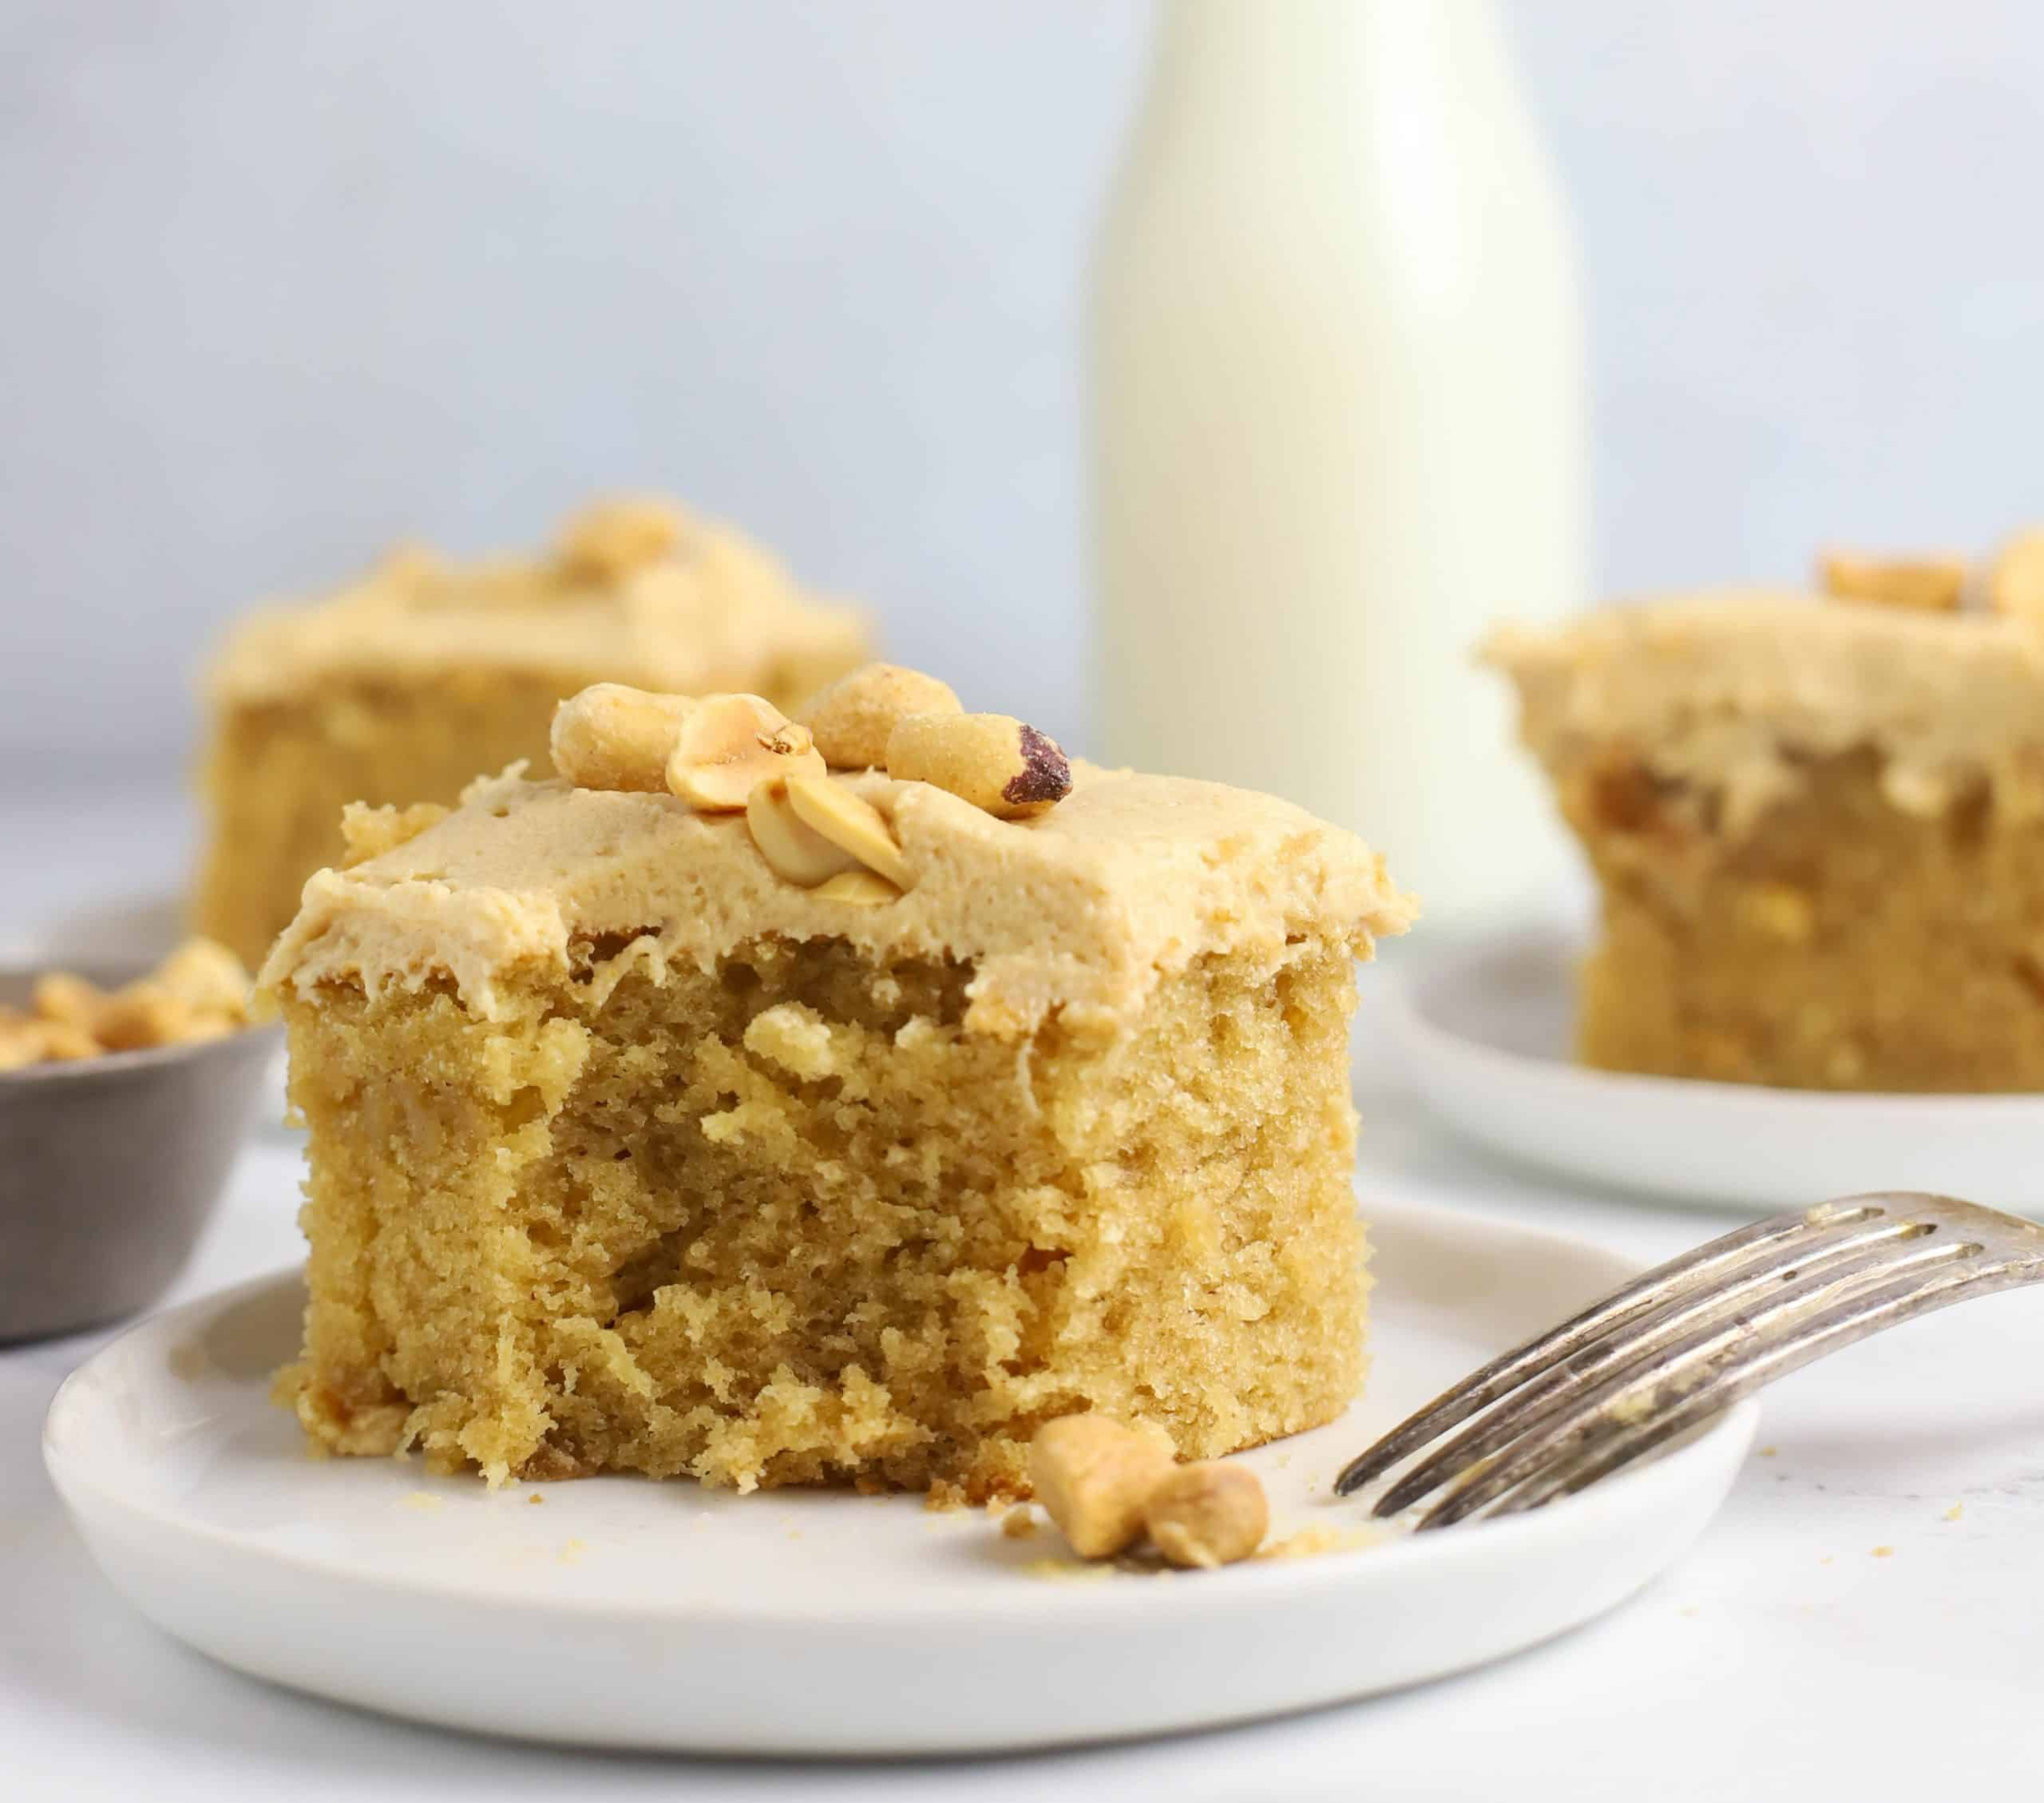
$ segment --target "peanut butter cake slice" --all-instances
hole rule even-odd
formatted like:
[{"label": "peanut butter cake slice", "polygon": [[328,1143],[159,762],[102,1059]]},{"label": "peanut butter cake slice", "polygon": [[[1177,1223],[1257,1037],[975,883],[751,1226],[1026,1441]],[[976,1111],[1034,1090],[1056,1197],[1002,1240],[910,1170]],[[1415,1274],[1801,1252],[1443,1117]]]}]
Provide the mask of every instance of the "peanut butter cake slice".
[{"label": "peanut butter cake slice", "polygon": [[785,708],[866,656],[864,625],[854,613],[806,601],[773,558],[739,535],[656,501],[616,501],[596,506],[568,523],[557,546],[535,558],[452,563],[416,547],[396,552],[362,578],[315,604],[261,610],[235,629],[209,673],[209,738],[201,779],[209,833],[194,908],[198,927],[256,966],[294,912],[305,879],[342,853],[337,821],[346,804],[451,803],[475,775],[522,758],[543,769],[552,711],[559,699],[595,681],[614,681],[674,691],[754,689]]},{"label": "peanut butter cake slice", "polygon": [[1833,558],[1826,567],[1838,598],[1763,593],[1708,594],[1592,615],[1557,630],[1499,632],[1486,653],[1518,685],[1524,736],[1556,781],[1563,812],[1588,853],[1602,888],[1602,936],[1581,975],[1578,1051],[1587,1063],[1609,1068],[1810,1088],[1914,1091],[2001,1091],[2044,1088],[2044,632],[2021,605],[2026,565],[2011,549],[1991,583],[1997,611],[1964,611],[1950,562],[1886,565]]},{"label": "peanut butter cake slice", "polygon": [[379,1455],[410,1447],[497,1482],[624,1469],[739,1487],[847,1480],[975,1498],[1027,1493],[1027,1444],[1039,1422],[1088,1407],[1164,1428],[1187,1457],[1212,1457],[1326,1422],[1348,1404],[1362,1376],[1363,1244],[1354,1208],[1347,1046],[1355,962],[1413,913],[1363,843],[1283,802],[1214,785],[1071,766],[1053,741],[1014,720],[969,714],[933,679],[875,666],[848,676],[792,722],[755,695],[681,699],[604,686],[574,698],[555,723],[556,780],[480,781],[455,810],[350,811],[348,863],[315,876],[265,973],[290,1023],[293,1102],[310,1129],[306,1347],[279,1383],[319,1447]]}]

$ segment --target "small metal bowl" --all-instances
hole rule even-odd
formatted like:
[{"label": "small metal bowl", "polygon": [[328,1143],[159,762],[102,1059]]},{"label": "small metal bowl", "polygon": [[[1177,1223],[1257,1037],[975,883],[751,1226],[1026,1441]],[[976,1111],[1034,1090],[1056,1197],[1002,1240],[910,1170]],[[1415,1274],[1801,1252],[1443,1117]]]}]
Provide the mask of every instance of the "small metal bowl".
[{"label": "small metal bowl", "polygon": [[[165,1291],[188,1260],[266,1093],[265,1074],[278,1050],[281,1028],[267,1024],[213,1040],[0,1071],[0,1343],[44,1338],[109,1323],[144,1310]],[[109,987],[145,974],[145,967],[66,960],[63,967]],[[43,966],[0,967],[0,1003],[23,1007]]]}]

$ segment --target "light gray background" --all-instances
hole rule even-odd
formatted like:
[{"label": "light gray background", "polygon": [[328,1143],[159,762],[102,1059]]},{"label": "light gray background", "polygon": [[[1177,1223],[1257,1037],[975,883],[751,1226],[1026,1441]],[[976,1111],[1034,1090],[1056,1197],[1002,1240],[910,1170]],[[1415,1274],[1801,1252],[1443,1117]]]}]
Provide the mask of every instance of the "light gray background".
[{"label": "light gray background", "polygon": [[[1084,744],[1085,587],[1079,358],[1084,246],[1143,70],[1148,8],[1114,0],[726,1],[356,0],[332,8],[241,0],[0,0],[0,746],[12,783],[179,765],[191,738],[190,670],[220,621],[265,593],[320,585],[406,532],[469,548],[527,542],[578,497],[614,485],[670,487],[774,542],[808,578],[870,598],[898,655],[944,669],[977,705],[1022,712]],[[1576,202],[1592,305],[1601,583],[1618,589],[1799,572],[1819,538],[1978,546],[2044,507],[2044,243],[2036,188],[2044,162],[2044,8],[2021,0],[1738,0],[1701,7],[1628,0],[1523,0],[1509,13],[1527,84]]]}]

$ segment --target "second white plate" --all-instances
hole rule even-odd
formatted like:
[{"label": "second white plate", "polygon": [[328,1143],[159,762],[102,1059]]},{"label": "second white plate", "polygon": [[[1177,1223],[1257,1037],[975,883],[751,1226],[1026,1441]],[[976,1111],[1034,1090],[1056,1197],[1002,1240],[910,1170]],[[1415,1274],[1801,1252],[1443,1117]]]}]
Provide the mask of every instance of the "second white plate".
[{"label": "second white plate", "polygon": [[1580,946],[1561,934],[1534,934],[1501,940],[1413,972],[1393,992],[1390,1018],[1407,1073],[1432,1109],[1463,1135],[1520,1160],[1623,1190],[1774,1210],[1870,1189],[1924,1189],[2044,1215],[2044,1095],[1864,1094],[1784,1089],[1590,1070],[1572,1061],[1572,975]]},{"label": "second white plate", "polygon": [[[132,1331],[73,1375],[49,1410],[44,1455],[58,1489],[111,1582],[160,1627],[231,1666],[302,1689],[397,1715],[485,1732],[589,1745],[762,1754],[914,1755],[1038,1746],[1217,1725],[1331,1702],[1445,1674],[1529,1646],[1613,1607],[1678,1557],[1718,1508],[1748,1447],[1757,1417],[1750,1401],[1655,1462],[1532,1514],[1299,1558],[1181,1575],[1077,1566],[1049,1530],[1010,1539],[986,1513],[929,1514],[916,1498],[782,1491],[744,1497],[615,1477],[490,1493],[473,1477],[434,1478],[416,1462],[309,1459],[291,1417],[266,1401],[270,1372],[295,1350],[302,1292],[287,1274],[173,1310]],[[1269,1489],[1278,1534],[1317,1527],[1353,1536],[1365,1513],[1328,1488],[1345,1459],[1476,1364],[1568,1313],[1629,1275],[1626,1261],[1577,1240],[1450,1215],[1370,1207],[1377,1276],[1370,1393],[1342,1422],[1245,1456]]]}]

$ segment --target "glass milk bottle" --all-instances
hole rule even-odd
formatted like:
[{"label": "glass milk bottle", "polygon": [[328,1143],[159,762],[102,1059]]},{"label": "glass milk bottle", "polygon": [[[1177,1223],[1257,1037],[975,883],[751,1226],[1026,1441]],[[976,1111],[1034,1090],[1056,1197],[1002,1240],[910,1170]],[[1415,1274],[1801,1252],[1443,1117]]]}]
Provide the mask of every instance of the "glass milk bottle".
[{"label": "glass milk bottle", "polygon": [[1099,607],[1096,737],[1107,760],[1274,791],[1365,836],[1423,902],[1431,926],[1452,932],[1491,927],[1557,893],[1566,864],[1551,805],[1513,747],[1504,685],[1471,665],[1471,648],[1491,620],[1560,616],[1585,602],[1587,523],[1582,330],[1570,231],[1551,168],[1518,93],[1495,10],[1484,0],[1169,0],[1149,89],[1098,243],[1092,332]]}]

